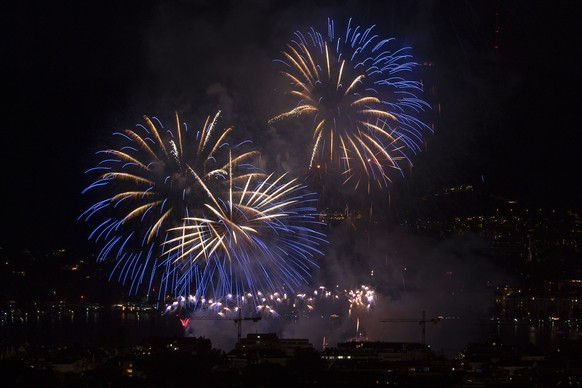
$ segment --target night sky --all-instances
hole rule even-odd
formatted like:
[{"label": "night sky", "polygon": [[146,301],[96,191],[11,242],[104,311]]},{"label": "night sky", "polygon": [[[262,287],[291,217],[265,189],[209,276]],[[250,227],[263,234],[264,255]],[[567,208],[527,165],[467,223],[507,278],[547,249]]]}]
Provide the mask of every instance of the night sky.
[{"label": "night sky", "polygon": [[[394,37],[402,46],[411,46],[416,62],[433,64],[423,76],[436,86],[440,113],[433,133],[425,134],[425,150],[413,157],[414,167],[392,185],[393,207],[418,207],[421,198],[449,185],[474,184],[488,194],[523,202],[526,206],[582,209],[579,179],[581,134],[579,120],[582,86],[580,28],[575,2],[533,2],[528,0],[408,1],[306,1],[217,1],[183,0],[127,2],[112,1],[44,2],[25,0],[5,3],[1,14],[3,84],[2,144],[3,208],[0,248],[67,248],[84,252],[95,247],[86,243],[90,227],[76,219],[95,199],[80,194],[90,181],[84,173],[95,164],[95,151],[112,146],[112,133],[143,122],[142,115],[159,117],[162,122],[170,124],[175,110],[190,127],[200,127],[207,116],[221,109],[225,125],[233,125],[242,138],[251,139],[267,160],[277,160],[282,154],[292,156],[278,167],[289,167],[291,174],[302,161],[293,158],[305,151],[291,141],[306,135],[264,125],[270,117],[289,109],[280,86],[279,68],[273,63],[295,32],[312,26],[323,32],[330,16],[341,30],[351,16],[355,25],[371,26],[383,37]],[[426,309],[429,317],[438,314],[463,316],[463,323],[442,325],[440,346],[460,346],[476,336],[467,322],[485,317],[491,300],[488,285],[506,281],[506,274],[488,258],[483,240],[466,234],[440,242],[377,225],[359,235],[340,228],[332,230],[320,270],[313,273],[313,284],[321,280],[351,286],[373,280],[380,295],[376,312],[367,317],[366,330],[374,339],[417,339],[418,327],[408,327],[408,338],[377,323],[388,316],[413,317]],[[304,326],[287,327],[284,336],[319,339],[330,330],[307,321]],[[210,339],[228,341],[217,325],[209,325]],[[352,322],[346,321],[346,333],[352,335]],[[431,342],[438,346],[435,330]],[[226,349],[233,345],[216,343]]]},{"label": "night sky", "polygon": [[276,143],[275,135],[260,132],[265,120],[282,109],[275,81],[278,69],[272,63],[294,32],[312,25],[324,30],[327,17],[333,17],[342,27],[349,16],[362,26],[376,25],[376,32],[397,38],[403,45],[411,45],[416,61],[433,63],[442,114],[433,133],[426,136],[426,151],[414,158],[415,168],[400,182],[405,192],[426,193],[443,185],[482,182],[488,192],[542,206],[580,209],[579,172],[581,168],[579,114],[582,90],[580,26],[573,2],[489,1],[440,2],[436,1],[228,1],[148,1],[135,3],[92,1],[76,3],[63,1],[41,2],[27,0],[7,3],[2,10],[3,130],[2,174],[4,178],[2,244],[41,245],[73,244],[86,238],[86,226],[76,220],[89,201],[80,194],[87,182],[83,172],[92,166],[94,151],[106,146],[112,132],[140,123],[144,114],[169,122],[175,110],[193,127],[221,108],[226,120],[259,145],[269,147]]}]

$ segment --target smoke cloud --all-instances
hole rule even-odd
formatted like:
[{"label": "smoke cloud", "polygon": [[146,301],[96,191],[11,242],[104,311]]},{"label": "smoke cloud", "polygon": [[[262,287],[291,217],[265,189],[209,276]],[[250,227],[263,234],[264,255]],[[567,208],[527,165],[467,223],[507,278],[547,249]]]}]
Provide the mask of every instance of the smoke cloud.
[{"label": "smoke cloud", "polygon": [[[336,19],[339,27],[353,16],[356,24],[376,24],[379,33],[395,37],[408,45],[418,46],[414,52],[437,56],[443,47],[435,44],[433,2],[403,6],[398,2],[384,3],[381,11],[370,4],[364,6],[358,1],[330,2],[316,7],[310,2],[276,3],[260,1],[250,3],[230,2],[221,7],[211,7],[203,2],[180,2],[161,5],[153,18],[147,39],[149,49],[148,66],[153,77],[142,87],[157,98],[153,104],[136,99],[136,105],[150,106],[160,112],[179,109],[194,117],[196,123],[219,110],[223,112],[222,122],[233,127],[241,139],[251,139],[261,152],[261,166],[266,169],[301,176],[308,166],[310,134],[302,130],[300,122],[289,122],[275,126],[266,125],[268,119],[289,109],[282,82],[272,61],[277,58],[294,31],[313,26],[325,28],[328,17]],[[420,341],[423,310],[427,320],[442,316],[442,321],[426,323],[426,341],[438,350],[458,350],[470,340],[480,340],[488,329],[481,325],[491,315],[496,285],[509,280],[489,259],[484,242],[474,235],[467,234],[442,241],[419,236],[394,225],[348,220],[329,228],[325,253],[304,290],[296,290],[287,297],[291,299],[302,293],[315,298],[311,309],[289,315],[274,303],[275,314],[257,322],[247,321],[242,322],[243,336],[250,332],[275,332],[285,338],[307,338],[318,348],[357,338],[390,341]],[[235,345],[237,328],[232,319],[223,321],[192,319],[186,330],[187,335],[209,337],[215,347],[230,351]],[[351,195],[338,186],[332,188],[325,198],[335,205],[342,203],[364,210],[373,201],[383,212],[390,208],[386,196],[371,199]],[[373,303],[355,306],[349,302],[349,290],[361,290],[367,285],[374,293]],[[334,298],[321,296],[326,289]],[[381,24],[375,19],[382,14]]]},{"label": "smoke cloud", "polygon": [[[334,347],[340,342],[359,340],[403,342],[422,342],[423,311],[425,320],[425,341],[436,351],[452,354],[461,351],[468,342],[482,341],[491,334],[488,319],[492,316],[497,285],[511,283],[511,278],[489,260],[485,243],[477,236],[468,234],[441,241],[418,236],[406,231],[382,228],[365,231],[355,230],[351,226],[341,225],[330,231],[328,249],[310,283],[297,293],[313,297],[312,310],[304,308],[299,314],[288,315],[290,309],[288,304],[272,303],[272,308],[281,315],[264,316],[259,322],[243,321],[242,334],[274,332],[283,338],[306,338],[320,351],[325,345]],[[193,319],[189,328],[191,335],[206,336],[212,340],[214,346],[227,351],[235,347],[237,327],[227,328],[234,321],[216,322]],[[365,299],[364,287],[373,292],[373,300]],[[350,297],[350,291],[361,292],[362,298]],[[258,316],[251,309],[248,316]],[[289,299],[296,297],[290,294]]]}]

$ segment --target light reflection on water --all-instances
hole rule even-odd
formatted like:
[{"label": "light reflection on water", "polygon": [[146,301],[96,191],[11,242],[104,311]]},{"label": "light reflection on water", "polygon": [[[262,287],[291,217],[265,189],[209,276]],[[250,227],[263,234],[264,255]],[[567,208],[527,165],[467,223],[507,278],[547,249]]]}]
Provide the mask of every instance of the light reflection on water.
[{"label": "light reflection on water", "polygon": [[19,344],[26,343],[38,345],[45,345],[63,343],[82,343],[98,345],[118,345],[130,346],[140,344],[146,337],[160,337],[183,336],[183,330],[178,320],[171,316],[164,316],[159,313],[142,313],[110,311],[103,311],[71,312],[47,314],[27,314],[17,315],[5,314],[0,317],[0,342],[6,342]]},{"label": "light reflection on water", "polygon": [[[100,311],[87,311],[46,314],[47,313],[15,315],[0,313],[0,343],[45,345],[67,343],[120,346],[131,346],[141,344],[145,338],[156,337],[184,337],[184,330],[178,318],[172,315],[164,315],[158,312],[152,313],[143,313],[104,310]],[[537,323],[488,321],[481,329],[483,342],[490,336],[495,336],[508,345],[520,346],[531,343],[543,351],[553,351],[567,340],[582,340],[582,322],[562,323],[545,321]],[[426,337],[435,351],[441,351],[451,344],[452,339],[460,334],[466,324],[459,322],[460,326],[452,328],[453,334],[448,330],[442,333],[445,338],[438,339],[435,327],[431,329]],[[391,338],[382,340],[395,341],[417,341],[418,334],[415,330],[413,338]],[[468,343],[455,344],[455,351],[451,353],[452,357]]]},{"label": "light reflection on water", "polygon": [[569,340],[582,340],[582,322],[573,322],[565,323],[541,321],[536,323],[497,323],[495,326],[495,334],[506,343],[512,345],[517,345],[530,343],[544,351],[554,351],[565,342]]}]

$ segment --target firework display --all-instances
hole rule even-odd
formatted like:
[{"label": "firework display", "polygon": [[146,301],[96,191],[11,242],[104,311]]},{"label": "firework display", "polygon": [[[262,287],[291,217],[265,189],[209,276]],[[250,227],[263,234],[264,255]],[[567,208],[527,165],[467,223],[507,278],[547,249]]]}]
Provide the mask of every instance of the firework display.
[{"label": "firework display", "polygon": [[206,298],[202,296],[191,295],[187,297],[181,296],[166,306],[164,313],[190,316],[193,312],[198,316],[229,318],[237,317],[241,309],[245,316],[281,317],[293,320],[303,318],[321,318],[323,312],[331,317],[339,316],[356,317],[369,312],[375,306],[377,297],[373,288],[366,284],[354,289],[345,289],[338,286],[331,288],[320,286],[312,290],[293,293],[285,291],[278,291],[266,294],[258,289],[255,293],[229,294],[219,299]]},{"label": "firework display", "polygon": [[366,29],[352,25],[350,18],[344,34],[336,34],[334,22],[329,19],[326,36],[312,28],[307,33],[295,32],[294,37],[278,61],[286,68],[281,72],[289,84],[288,94],[297,102],[293,108],[269,120],[274,126],[280,120],[301,116],[314,117],[311,127],[312,137],[312,149],[309,164],[310,174],[315,176],[336,174],[345,183],[357,188],[363,185],[369,192],[372,186],[382,189],[387,187],[394,173],[402,174],[402,168],[409,164],[411,155],[419,151],[423,136],[429,128],[418,116],[430,106],[418,96],[423,93],[421,81],[407,79],[417,65],[412,59],[410,47],[396,47],[394,39],[384,39],[374,32],[374,25]]},{"label": "firework display", "polygon": [[165,253],[179,261],[193,266],[194,281],[196,285],[196,295],[222,295],[256,293],[260,290],[273,292],[284,287],[292,291],[307,283],[312,269],[318,266],[313,257],[321,255],[318,246],[325,241],[325,236],[317,231],[319,223],[313,202],[317,201],[313,193],[305,192],[305,187],[293,179],[288,180],[285,175],[275,178],[271,175],[260,179],[250,175],[241,187],[229,179],[228,191],[217,196],[209,192],[209,199],[204,205],[206,215],[202,217],[187,217],[183,226],[169,230],[175,234],[165,244],[169,247]]},{"label": "firework display", "polygon": [[216,127],[220,112],[215,115],[213,120],[207,119],[200,131],[189,131],[187,126],[181,124],[176,113],[174,130],[166,129],[158,119],[144,116],[145,125],[138,124],[136,128],[114,133],[114,137],[119,138],[119,146],[97,152],[98,161],[96,167],[89,169],[87,174],[97,174],[97,178],[82,192],[93,194],[101,199],[89,207],[79,218],[85,221],[98,223],[88,238],[102,246],[97,258],[102,261],[112,259],[117,263],[110,276],[125,284],[130,284],[130,292],[137,293],[141,286],[147,287],[147,296],[155,288],[160,296],[167,292],[178,294],[187,293],[192,280],[190,270],[170,255],[163,254],[163,243],[168,237],[168,229],[182,225],[185,218],[200,213],[206,200],[211,196],[213,191],[223,191],[225,182],[234,182],[259,174],[247,163],[256,155],[255,151],[241,152],[237,157],[232,157],[233,151],[241,150],[240,146],[230,147],[226,140],[233,129]]},{"label": "firework display", "polygon": [[[210,318],[275,317],[297,322],[306,318],[355,322],[359,333],[360,320],[375,306],[377,295],[371,287],[365,285],[352,289],[341,281],[344,271],[328,271],[334,264],[320,266],[319,259],[325,256],[323,248],[328,242],[322,226],[331,219],[317,209],[319,198],[304,181],[288,172],[278,174],[259,170],[260,152],[247,148],[250,142],[236,139],[233,129],[221,127],[219,111],[214,117],[209,116],[199,130],[189,130],[176,113],[173,128],[165,128],[159,119],[143,116],[145,124],[114,134],[115,146],[96,152],[97,164],[86,172],[94,179],[82,193],[98,198],[78,218],[93,225],[88,239],[100,246],[97,260],[114,262],[110,278],[129,286],[130,292],[136,295],[144,290],[147,298],[166,302],[165,315],[178,315],[184,325],[194,316]],[[419,96],[423,93],[421,81],[406,79],[416,67],[408,47],[396,47],[394,39],[381,39],[372,26],[365,29],[348,22],[345,32],[336,36],[334,21],[328,19],[326,35],[311,29],[305,33],[297,31],[278,62],[286,67],[282,73],[296,104],[291,109],[272,118],[268,123],[274,127],[295,117],[312,119],[305,128],[312,138],[309,150],[309,177],[322,181],[329,176],[336,178],[349,190],[387,188],[395,173],[399,175],[415,153],[419,152],[425,133],[431,129],[418,117],[430,106]],[[327,284],[339,284],[332,288],[320,287],[308,292],[301,291],[313,287],[315,269],[325,268],[316,278]],[[348,219],[348,207],[340,219]]]}]

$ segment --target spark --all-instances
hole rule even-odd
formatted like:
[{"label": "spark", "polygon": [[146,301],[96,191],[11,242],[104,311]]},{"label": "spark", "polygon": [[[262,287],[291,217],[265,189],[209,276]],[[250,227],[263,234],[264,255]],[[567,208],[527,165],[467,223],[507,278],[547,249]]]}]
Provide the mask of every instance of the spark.
[{"label": "spark", "polygon": [[343,178],[343,184],[351,184],[357,188],[364,182],[370,192],[372,185],[382,189],[388,187],[395,173],[403,176],[403,169],[411,163],[411,156],[420,151],[424,134],[432,129],[417,116],[430,108],[429,104],[417,96],[423,93],[421,81],[404,78],[419,65],[412,60],[410,47],[396,47],[393,39],[382,39],[373,32],[375,25],[364,30],[358,26],[354,27],[350,18],[344,35],[336,35],[333,20],[328,19],[327,37],[312,28],[305,34],[296,30],[295,37],[276,61],[286,65],[281,73],[289,82],[288,94],[296,101],[297,106],[272,118],[268,123],[275,124],[281,120],[306,116],[313,117],[312,131],[313,137],[311,156],[308,166],[310,170],[317,166],[329,174],[336,174]]},{"label": "spark", "polygon": [[200,131],[189,131],[187,125],[180,123],[179,116],[175,114],[175,129],[166,129],[158,119],[143,116],[146,125],[138,124],[135,128],[113,133],[117,147],[107,148],[96,153],[98,160],[96,167],[87,170],[87,174],[98,174],[82,194],[92,194],[99,199],[78,217],[86,222],[97,222],[88,239],[102,245],[97,261],[111,261],[115,264],[110,277],[130,286],[130,293],[136,293],[145,286],[148,299],[153,288],[158,290],[157,298],[164,298],[167,293],[174,295],[187,294],[192,280],[191,268],[182,265],[163,253],[163,244],[168,238],[168,229],[181,225],[184,219],[204,212],[203,204],[217,192],[224,191],[224,183],[244,180],[251,176],[260,175],[248,162],[258,155],[256,151],[244,151],[237,147],[231,147],[227,140],[231,136],[232,128],[218,128],[220,110],[212,120],[208,116]]}]

